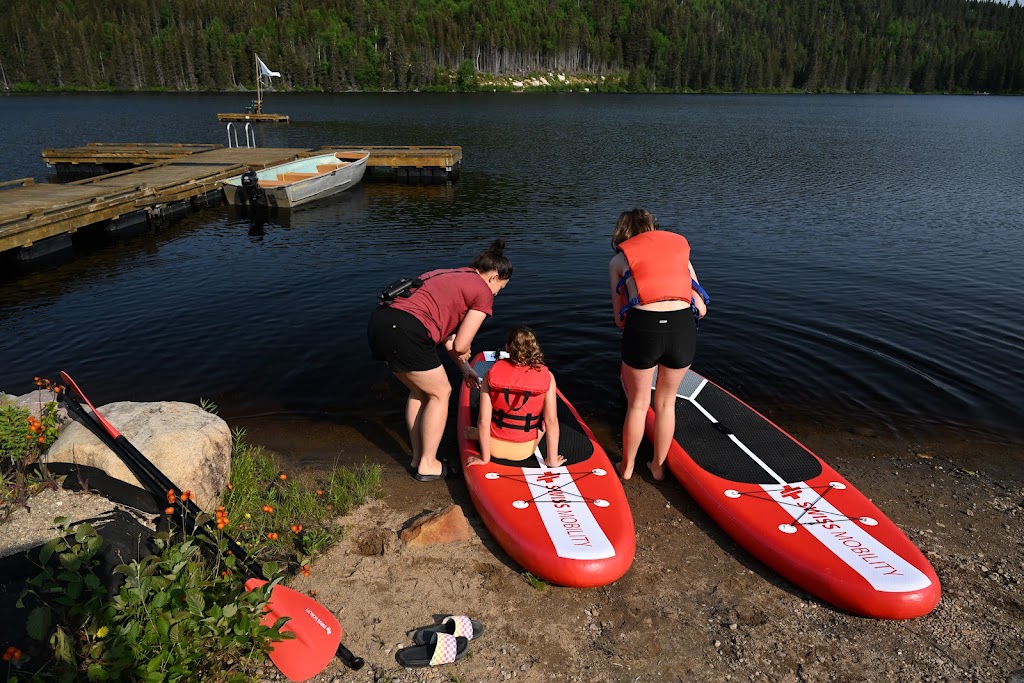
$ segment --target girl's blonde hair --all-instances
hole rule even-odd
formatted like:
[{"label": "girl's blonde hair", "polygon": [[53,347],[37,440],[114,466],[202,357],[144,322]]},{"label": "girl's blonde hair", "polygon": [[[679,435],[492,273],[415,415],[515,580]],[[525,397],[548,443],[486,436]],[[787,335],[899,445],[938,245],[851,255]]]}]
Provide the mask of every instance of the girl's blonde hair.
[{"label": "girl's blonde hair", "polygon": [[506,349],[510,356],[509,360],[513,365],[536,368],[544,365],[544,357],[537,341],[535,333],[528,327],[523,326],[510,329],[506,339]]},{"label": "girl's blonde hair", "polygon": [[642,233],[658,229],[658,223],[654,216],[646,209],[636,208],[621,212],[612,235],[611,244],[617,250],[618,245],[630,238]]}]

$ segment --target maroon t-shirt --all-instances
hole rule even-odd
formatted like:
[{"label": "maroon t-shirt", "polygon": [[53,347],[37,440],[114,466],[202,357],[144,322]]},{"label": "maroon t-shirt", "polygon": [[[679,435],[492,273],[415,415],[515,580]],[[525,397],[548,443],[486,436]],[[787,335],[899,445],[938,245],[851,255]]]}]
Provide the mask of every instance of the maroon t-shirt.
[{"label": "maroon t-shirt", "polygon": [[408,312],[423,324],[432,340],[438,344],[456,331],[469,310],[475,310],[492,315],[494,294],[474,268],[442,269],[428,272],[418,276],[424,281],[422,286],[414,290],[409,298],[399,297],[391,304],[392,308]]}]

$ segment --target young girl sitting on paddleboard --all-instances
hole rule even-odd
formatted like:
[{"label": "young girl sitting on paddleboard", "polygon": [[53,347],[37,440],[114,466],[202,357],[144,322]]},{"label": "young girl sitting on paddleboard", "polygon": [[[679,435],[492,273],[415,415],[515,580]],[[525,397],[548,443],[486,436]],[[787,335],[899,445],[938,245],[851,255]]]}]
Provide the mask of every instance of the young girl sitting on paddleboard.
[{"label": "young girl sitting on paddleboard", "polygon": [[654,480],[661,481],[665,476],[664,466],[675,429],[675,403],[677,390],[694,357],[696,348],[696,322],[691,310],[692,305],[701,318],[707,310],[690,258],[689,242],[682,235],[658,229],[657,222],[649,211],[637,208],[621,213],[612,235],[612,245],[616,252],[609,265],[612,304],[615,323],[623,331],[621,343],[621,379],[627,399],[627,410],[623,428],[622,460],[617,473],[626,481],[632,476],[636,455],[643,435],[647,413],[652,402],[651,387],[657,370],[657,383],[654,391],[655,431],[653,460],[649,466]]},{"label": "young girl sitting on paddleboard", "polygon": [[472,456],[466,462],[467,467],[491,462],[516,467],[539,467],[537,459],[533,457],[541,438],[546,435],[547,452],[545,463],[546,467],[558,467],[566,461],[558,452],[559,434],[556,385],[554,377],[544,364],[544,357],[533,331],[526,327],[516,327],[508,332],[505,350],[510,358],[497,360],[482,380],[479,412],[478,427],[465,427],[466,439],[480,441],[480,457]]}]

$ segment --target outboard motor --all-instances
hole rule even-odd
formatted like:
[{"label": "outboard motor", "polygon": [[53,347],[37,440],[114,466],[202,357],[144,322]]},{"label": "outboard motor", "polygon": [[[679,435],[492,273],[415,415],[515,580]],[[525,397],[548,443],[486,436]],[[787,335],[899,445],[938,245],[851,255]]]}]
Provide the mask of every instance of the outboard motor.
[{"label": "outboard motor", "polygon": [[[251,169],[241,175],[240,182],[248,204],[252,206],[256,206],[260,205],[259,199],[263,192],[259,186],[259,181],[257,173]],[[265,200],[262,204],[266,204]]]}]

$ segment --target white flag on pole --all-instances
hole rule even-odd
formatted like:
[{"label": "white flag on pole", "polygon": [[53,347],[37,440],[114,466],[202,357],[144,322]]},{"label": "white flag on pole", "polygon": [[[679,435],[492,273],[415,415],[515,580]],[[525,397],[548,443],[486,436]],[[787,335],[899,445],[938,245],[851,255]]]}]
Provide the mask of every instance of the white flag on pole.
[{"label": "white flag on pole", "polygon": [[281,73],[277,71],[271,71],[261,59],[257,56],[256,58],[260,69],[260,74],[262,78],[264,76],[269,78],[274,76],[281,77]]}]

